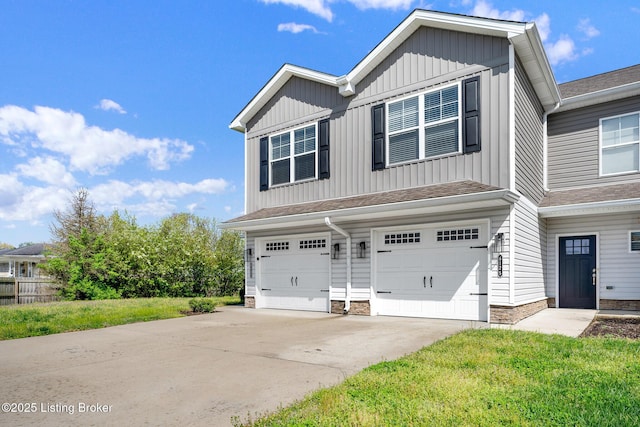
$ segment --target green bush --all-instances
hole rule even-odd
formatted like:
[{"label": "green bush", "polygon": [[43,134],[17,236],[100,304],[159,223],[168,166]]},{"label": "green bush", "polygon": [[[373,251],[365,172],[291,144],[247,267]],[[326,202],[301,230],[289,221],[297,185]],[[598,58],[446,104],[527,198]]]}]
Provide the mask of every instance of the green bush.
[{"label": "green bush", "polygon": [[215,311],[215,303],[212,299],[208,298],[194,298],[189,301],[189,306],[193,312],[202,313],[210,313]]}]

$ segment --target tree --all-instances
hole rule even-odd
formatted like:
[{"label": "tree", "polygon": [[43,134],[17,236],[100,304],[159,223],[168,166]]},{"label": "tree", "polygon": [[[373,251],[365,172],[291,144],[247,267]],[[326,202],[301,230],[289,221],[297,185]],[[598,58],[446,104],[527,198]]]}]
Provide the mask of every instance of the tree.
[{"label": "tree", "polygon": [[13,246],[9,244],[4,242],[0,242],[0,250],[7,249],[14,249],[14,246]]},{"label": "tree", "polygon": [[215,284],[215,288],[208,290],[220,295],[232,295],[237,293],[244,285],[244,261],[243,257],[244,241],[240,233],[235,231],[224,230],[219,237],[215,249],[215,266],[214,270]]}]

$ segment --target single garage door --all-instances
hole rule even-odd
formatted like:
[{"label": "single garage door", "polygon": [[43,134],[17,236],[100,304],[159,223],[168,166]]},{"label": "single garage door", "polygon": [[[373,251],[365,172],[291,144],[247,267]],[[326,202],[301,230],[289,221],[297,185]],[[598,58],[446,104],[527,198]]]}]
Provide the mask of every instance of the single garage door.
[{"label": "single garage door", "polygon": [[258,255],[257,290],[256,307],[315,311],[329,311],[330,260],[329,235],[313,235],[309,236],[274,238],[257,240],[257,245],[260,251]]},{"label": "single garage door", "polygon": [[378,314],[383,315],[475,320],[487,321],[487,248],[487,226],[480,224],[462,225],[422,226],[409,229],[393,230],[388,229],[376,231],[375,270],[376,309]]}]

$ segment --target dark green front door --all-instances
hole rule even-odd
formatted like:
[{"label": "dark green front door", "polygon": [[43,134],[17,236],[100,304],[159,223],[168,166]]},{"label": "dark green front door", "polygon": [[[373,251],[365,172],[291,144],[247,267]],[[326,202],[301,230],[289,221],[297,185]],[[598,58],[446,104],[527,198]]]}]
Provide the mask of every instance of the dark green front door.
[{"label": "dark green front door", "polygon": [[596,309],[596,236],[592,235],[583,236],[561,237],[559,241],[559,308],[575,308]]}]

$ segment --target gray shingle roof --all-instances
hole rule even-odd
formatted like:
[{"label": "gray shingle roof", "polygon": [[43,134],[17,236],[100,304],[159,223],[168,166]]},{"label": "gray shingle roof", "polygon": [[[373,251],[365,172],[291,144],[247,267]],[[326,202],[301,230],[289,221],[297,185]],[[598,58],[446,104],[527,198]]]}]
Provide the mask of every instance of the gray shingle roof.
[{"label": "gray shingle roof", "polygon": [[5,252],[0,252],[1,255],[10,256],[34,256],[43,255],[46,248],[46,246],[43,242],[38,244],[30,245],[15,249],[12,249]]},{"label": "gray shingle roof", "polygon": [[633,199],[640,199],[640,182],[634,183],[619,184],[578,189],[551,191],[547,194],[540,204],[540,207],[548,207],[572,205],[602,202]]},{"label": "gray shingle roof", "polygon": [[340,198],[260,209],[249,214],[232,219],[225,223],[230,223],[294,215],[333,211],[344,209],[372,206],[411,201],[470,194],[501,190],[501,188],[483,184],[478,182],[468,180],[443,184],[430,185],[407,189],[383,192]]},{"label": "gray shingle roof", "polygon": [[595,92],[637,82],[640,82],[640,64],[608,72],[569,82],[558,85],[562,98],[564,99]]}]

